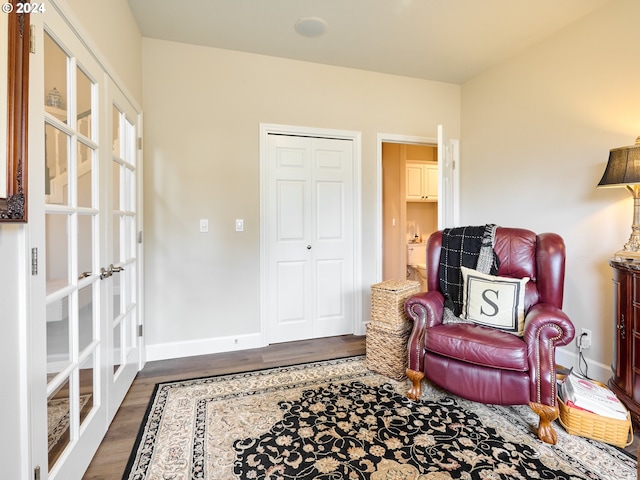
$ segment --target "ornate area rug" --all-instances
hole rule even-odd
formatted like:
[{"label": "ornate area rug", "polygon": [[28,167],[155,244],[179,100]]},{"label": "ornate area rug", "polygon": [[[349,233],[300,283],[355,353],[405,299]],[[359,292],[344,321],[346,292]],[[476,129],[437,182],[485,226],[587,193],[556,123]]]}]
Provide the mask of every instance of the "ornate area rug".
[{"label": "ornate area rug", "polygon": [[557,424],[558,443],[554,446],[540,442],[534,432],[538,417],[526,406],[506,407],[480,404],[464,400],[425,384],[421,401],[413,402],[406,398],[408,383],[395,381],[368,370],[363,356],[239,374],[158,384],[123,478],[127,480],[246,479],[281,480],[307,479],[330,480],[395,480],[496,479],[621,480],[636,479],[637,460],[615,447],[568,434]]}]

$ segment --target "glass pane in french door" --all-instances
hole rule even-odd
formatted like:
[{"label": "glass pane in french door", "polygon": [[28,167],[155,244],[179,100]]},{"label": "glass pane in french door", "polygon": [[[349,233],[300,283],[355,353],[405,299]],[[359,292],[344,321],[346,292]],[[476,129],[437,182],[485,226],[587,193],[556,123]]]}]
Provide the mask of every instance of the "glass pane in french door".
[{"label": "glass pane in french door", "polygon": [[95,215],[89,214],[78,214],[77,219],[77,233],[78,245],[77,252],[78,274],[79,280],[91,276],[94,270],[94,259],[95,251],[94,246],[95,240],[93,235]]},{"label": "glass pane in french door", "polygon": [[122,364],[122,343],[121,320],[119,316],[114,322],[113,327],[113,370],[114,376],[118,371]]},{"label": "glass pane in french door", "polygon": [[45,103],[45,110],[50,114],[54,116],[64,123],[68,123],[67,112],[67,102],[65,101],[68,97],[67,86],[68,88],[68,67],[70,64],[70,58],[61,46],[45,31],[44,40],[44,50],[45,62],[44,66],[45,74],[45,89],[44,93]]},{"label": "glass pane in french door", "polygon": [[77,183],[77,203],[79,207],[85,207],[90,208],[94,206],[93,191],[93,176],[92,172],[93,168],[94,160],[96,153],[95,149],[88,145],[78,142],[76,167]]},{"label": "glass pane in french door", "polygon": [[89,139],[95,140],[95,135],[92,122],[93,104],[93,94],[94,90],[92,81],[82,69],[78,67],[76,76],[77,88],[76,97],[77,95],[77,130],[79,134]]},{"label": "glass pane in french door", "polygon": [[120,203],[120,184],[121,164],[118,159],[114,157],[112,164],[112,197],[113,201],[112,246],[112,255],[113,261],[117,263],[123,260],[120,251],[121,236],[120,232],[121,228],[120,222],[121,218]]},{"label": "glass pane in french door", "polygon": [[83,69],[80,61],[46,31],[44,35],[45,133],[45,253],[44,266],[46,282],[47,384],[47,403],[49,471],[55,468],[65,451],[79,442],[84,424],[91,418],[90,413],[100,403],[96,397],[99,381],[99,310],[94,306],[98,304],[100,279],[99,270],[99,194],[95,176],[98,150],[95,120],[92,114],[97,106],[97,85]]},{"label": "glass pane in french door", "polygon": [[70,378],[66,376],[65,380],[48,394],[47,402],[48,420],[48,467],[50,471],[71,441],[70,432],[71,406],[70,391]]},{"label": "glass pane in french door", "polygon": [[47,294],[48,296],[59,290],[61,290],[68,286],[70,282],[69,262],[69,223],[70,219],[68,214],[53,211],[45,215],[46,241],[46,258]]},{"label": "glass pane in french door", "polygon": [[82,357],[80,362],[79,377],[80,391],[79,408],[80,422],[82,426],[95,405],[95,389],[94,389],[96,378],[95,374],[97,367],[94,351],[88,351],[87,354]]},{"label": "glass pane in french door", "polygon": [[69,155],[69,147],[71,140],[71,136],[63,129],[63,125],[55,121],[57,120],[54,116],[51,120],[54,124],[45,124],[45,147],[46,151],[45,174],[45,197],[48,204],[66,205],[68,202],[68,189],[67,183]]}]

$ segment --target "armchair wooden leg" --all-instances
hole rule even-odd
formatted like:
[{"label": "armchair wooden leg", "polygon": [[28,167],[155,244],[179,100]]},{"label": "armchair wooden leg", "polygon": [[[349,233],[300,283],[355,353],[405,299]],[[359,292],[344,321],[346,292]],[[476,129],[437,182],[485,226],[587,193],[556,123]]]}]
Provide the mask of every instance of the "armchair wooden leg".
[{"label": "armchair wooden leg", "polygon": [[541,441],[551,444],[556,444],[557,440],[557,434],[551,423],[559,416],[559,410],[558,406],[550,406],[534,402],[530,402],[529,405],[532,410],[540,417],[538,428],[538,436]]},{"label": "armchair wooden leg", "polygon": [[420,400],[421,396],[421,382],[424,377],[423,373],[408,368],[406,371],[406,376],[412,381],[412,385],[407,394],[407,397],[415,401]]}]

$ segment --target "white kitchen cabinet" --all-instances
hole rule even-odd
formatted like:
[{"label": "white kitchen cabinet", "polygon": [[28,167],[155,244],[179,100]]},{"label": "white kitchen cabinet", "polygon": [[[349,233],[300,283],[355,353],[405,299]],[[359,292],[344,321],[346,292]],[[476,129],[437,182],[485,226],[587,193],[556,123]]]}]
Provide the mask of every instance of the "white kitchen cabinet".
[{"label": "white kitchen cabinet", "polygon": [[409,202],[437,202],[438,198],[438,172],[437,163],[408,163],[406,165],[406,200]]}]

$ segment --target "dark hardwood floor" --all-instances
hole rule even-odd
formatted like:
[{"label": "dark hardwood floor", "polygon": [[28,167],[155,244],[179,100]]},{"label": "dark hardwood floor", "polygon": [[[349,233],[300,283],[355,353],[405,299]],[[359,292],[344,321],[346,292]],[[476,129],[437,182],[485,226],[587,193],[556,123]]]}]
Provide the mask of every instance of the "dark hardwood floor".
[{"label": "dark hardwood floor", "polygon": [[[355,355],[365,354],[365,337],[345,336],[319,339],[271,345],[264,348],[151,362],[147,363],[143,370],[139,372],[112,423],[101,445],[82,480],[121,480],[139,428],[156,383],[255,370]],[[634,443],[625,449],[636,456],[640,442],[640,436],[636,431]]]},{"label": "dark hardwood floor", "polygon": [[341,336],[313,340],[276,344],[263,348],[224,353],[150,362],[139,372],[115,417],[106,435],[82,480],[121,480],[139,428],[156,383],[248,371],[355,355],[365,354],[365,336]]}]

